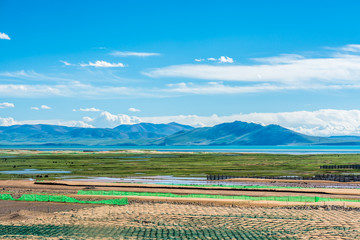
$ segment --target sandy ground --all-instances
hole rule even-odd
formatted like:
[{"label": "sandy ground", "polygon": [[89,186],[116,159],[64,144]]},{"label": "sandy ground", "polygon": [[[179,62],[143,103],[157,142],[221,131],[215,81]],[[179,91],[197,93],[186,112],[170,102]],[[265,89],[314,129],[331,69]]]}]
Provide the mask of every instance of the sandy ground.
[{"label": "sandy ground", "polygon": [[95,208],[87,208],[49,214],[38,214],[31,217],[27,216],[28,212],[19,212],[19,216],[4,220],[0,219],[0,239],[6,235],[6,239],[116,239],[244,239],[360,239],[360,211],[324,208],[313,209],[246,207],[207,206],[183,204],[157,203],[135,203],[124,206],[103,206]]},{"label": "sandy ground", "polygon": [[[143,196],[128,196],[130,205],[120,206],[38,202],[0,201],[0,239],[330,239],[360,239],[360,203],[342,202],[318,202],[314,203],[220,199],[150,197]],[[360,194],[357,189],[323,189],[326,190],[337,190],[341,192],[316,193],[324,190],[313,189],[309,192],[287,191],[289,192],[272,191],[268,189],[252,191],[203,189],[189,188],[185,189],[177,188],[162,188],[158,185],[153,186],[157,188],[144,188],[147,184],[115,184],[73,182],[69,185],[55,185],[35,184],[31,181],[17,180],[0,181],[0,190],[4,192],[8,191],[17,197],[24,193],[37,193],[62,194],[84,200],[97,200],[115,198],[124,198],[120,196],[83,196],[75,194],[78,190],[89,188],[101,190],[173,192],[181,194],[192,193],[250,195],[262,196],[323,195],[327,197],[344,196],[358,198]],[[65,184],[60,180],[58,183]]]}]

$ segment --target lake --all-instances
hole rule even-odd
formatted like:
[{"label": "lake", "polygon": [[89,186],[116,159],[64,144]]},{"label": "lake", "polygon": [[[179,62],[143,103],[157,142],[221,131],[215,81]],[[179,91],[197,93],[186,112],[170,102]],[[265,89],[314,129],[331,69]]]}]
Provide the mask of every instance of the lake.
[{"label": "lake", "polygon": [[19,149],[48,151],[59,150],[70,150],[79,151],[88,150],[99,151],[122,150],[149,150],[163,152],[228,152],[260,153],[279,154],[356,154],[360,153],[360,146],[330,146],[321,145],[317,146],[0,146],[0,149]]}]

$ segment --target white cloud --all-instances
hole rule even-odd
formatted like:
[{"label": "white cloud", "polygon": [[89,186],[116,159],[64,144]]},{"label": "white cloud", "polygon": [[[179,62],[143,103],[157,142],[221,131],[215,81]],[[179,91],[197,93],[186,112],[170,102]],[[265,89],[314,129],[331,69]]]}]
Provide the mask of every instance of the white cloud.
[{"label": "white cloud", "polygon": [[64,123],[68,125],[65,126],[74,127],[89,128],[94,128],[94,126],[83,121],[68,121],[70,122],[66,122]]},{"label": "white cloud", "polygon": [[16,106],[12,103],[6,102],[2,102],[4,103],[0,103],[0,108],[12,108]]},{"label": "white cloud", "polygon": [[13,118],[9,117],[10,118],[1,118],[0,116],[0,126],[9,126],[18,124],[18,122],[16,122]]},{"label": "white cloud", "polygon": [[115,67],[124,67],[126,66],[122,63],[111,63],[101,60],[99,60],[97,61],[93,63],[94,62],[90,62],[87,64],[80,64],[80,66],[85,67],[91,66],[94,67],[112,68]]},{"label": "white cloud", "polygon": [[81,108],[77,110],[75,109],[73,109],[73,111],[77,111],[90,112],[98,112],[102,110],[92,107],[90,108]]},{"label": "white cloud", "polygon": [[129,108],[128,111],[133,112],[140,112],[141,110],[134,108]]},{"label": "white cloud", "polygon": [[[252,59],[255,60],[254,64],[242,65],[240,64],[228,66],[224,66],[203,64],[174,65],[166,67],[154,69],[143,73],[151,77],[168,77],[187,78],[208,80],[227,81],[254,83],[267,83],[284,84],[295,87],[311,83],[312,84],[326,85],[337,84],[342,85],[360,83],[360,55],[352,54],[341,54],[337,53],[330,56],[322,58],[306,58],[303,56],[292,54],[284,55],[273,57]],[[356,47],[352,46],[353,50]],[[209,59],[214,60],[214,58]]]},{"label": "white cloud", "polygon": [[340,49],[344,51],[353,52],[360,52],[360,44],[349,44],[341,48]]},{"label": "white cloud", "polygon": [[222,56],[218,59],[220,63],[233,63],[234,62],[233,58],[231,58],[226,56]]},{"label": "white cloud", "polygon": [[71,66],[72,64],[66,61],[60,60],[60,62],[64,64],[66,66]]},{"label": "white cloud", "polygon": [[52,109],[52,108],[46,105],[42,105],[39,107],[30,107],[31,110],[37,110],[37,111],[41,109],[48,110]]},{"label": "white cloud", "polygon": [[345,110],[324,109],[316,111],[302,111],[290,112],[268,113],[259,113],[237,114],[226,116],[219,116],[215,114],[210,116],[184,115],[150,117],[141,117],[142,122],[163,123],[176,122],[197,127],[202,126],[213,126],[225,122],[241,121],[248,122],[252,122],[264,125],[272,124],[276,124],[304,134],[316,136],[328,136],[351,135],[355,135],[360,136],[360,110]]},{"label": "white cloud", "polygon": [[27,71],[25,70],[18,70],[20,71],[8,72],[9,71],[4,72],[0,72],[0,76],[2,79],[0,80],[4,80],[11,79],[11,80],[15,79],[19,81],[20,80],[26,80],[26,83],[28,80],[35,81],[47,81],[45,82],[52,81],[59,81],[63,82],[70,81],[69,79],[63,78],[56,76],[50,76],[38,73],[32,70]]},{"label": "white cloud", "polygon": [[93,118],[86,116],[84,118],[83,116],[83,121],[86,122],[90,122],[94,120]]},{"label": "white cloud", "polygon": [[206,59],[200,58],[195,59],[196,62],[200,62],[209,61],[213,62],[217,61],[219,63],[232,63],[234,62],[233,58],[231,58],[226,56],[222,56],[219,58],[215,58],[211,57]]},{"label": "white cloud", "polygon": [[47,84],[36,84],[32,85],[28,84],[0,84],[0,96],[5,97],[31,98],[54,97],[68,97],[85,98],[98,99],[121,98],[132,98],[137,96],[160,97],[159,94],[148,93],[144,90],[118,86],[96,86],[89,84],[85,84],[77,81],[73,81],[65,84],[57,84],[53,85]]},{"label": "white cloud", "polygon": [[55,125],[73,127],[80,127],[89,128],[93,128],[94,126],[83,121],[78,121],[72,120],[70,121],[58,120],[54,119],[56,120],[32,120],[20,121],[16,121],[16,124],[22,124],[20,125],[27,124],[42,124]]},{"label": "white cloud", "polygon": [[265,83],[255,84],[243,86],[233,85],[224,84],[220,82],[209,82],[205,84],[195,84],[191,82],[187,83],[181,82],[183,83],[172,84],[168,84],[169,89],[164,89],[164,91],[169,92],[188,94],[199,94],[203,95],[218,94],[231,94],[254,93],[262,92],[279,91],[285,91],[303,90],[307,91],[310,90],[331,90],[354,89],[360,89],[360,84],[349,84],[345,85],[337,84],[330,85],[312,84],[312,83],[301,85],[296,86],[283,84]]},{"label": "white cloud", "polygon": [[0,31],[0,39],[10,40],[10,37],[5,33],[1,33]]},{"label": "white cloud", "polygon": [[89,118],[86,119],[88,124],[91,124],[92,126],[104,128],[113,128],[119,125],[124,124],[134,124],[139,123],[141,122],[140,118],[123,114],[112,114],[108,112],[105,111],[100,114],[101,115],[93,119]]},{"label": "white cloud", "polygon": [[142,52],[137,52],[121,51],[115,51],[111,53],[110,54],[110,55],[122,57],[127,57],[132,56],[139,57],[143,57],[158,56],[162,54],[158,53]]},{"label": "white cloud", "polygon": [[47,110],[53,109],[52,108],[46,105],[41,105],[41,107],[39,108]]},{"label": "white cloud", "polygon": [[39,120],[17,121],[12,118],[0,118],[0,126],[6,126],[18,124],[48,124],[70,126],[95,127],[112,128],[122,124],[134,124],[142,122],[157,123],[165,123],[176,122],[182,124],[190,125],[196,127],[213,126],[221,123],[237,121],[252,122],[264,125],[272,124],[276,124],[304,134],[316,136],[322,136],[353,135],[360,136],[360,110],[347,110],[324,109],[316,111],[301,111],[289,112],[267,113],[259,113],[237,114],[226,116],[219,116],[215,114],[209,116],[187,115],[162,116],[146,117],[139,117],[122,114],[112,114],[108,112],[103,112],[95,118],[83,117],[81,121],[44,120]]},{"label": "white cloud", "polygon": [[284,64],[293,62],[297,60],[304,59],[304,57],[300,55],[296,54],[280,54],[282,55],[272,57],[256,58],[252,58],[252,60],[262,63],[273,64],[280,64],[284,63]]}]

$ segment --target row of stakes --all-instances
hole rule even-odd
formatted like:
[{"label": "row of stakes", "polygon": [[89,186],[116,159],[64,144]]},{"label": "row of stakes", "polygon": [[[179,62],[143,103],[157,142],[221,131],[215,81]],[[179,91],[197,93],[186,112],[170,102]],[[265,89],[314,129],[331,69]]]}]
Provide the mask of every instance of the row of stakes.
[{"label": "row of stakes", "polygon": [[219,175],[207,175],[207,180],[211,180],[212,181],[229,179],[236,178],[246,178],[267,179],[277,179],[298,180],[324,180],[341,182],[345,182],[360,181],[360,175],[344,175],[324,174],[319,174],[321,175],[316,175],[311,177],[293,176],[239,176]]}]

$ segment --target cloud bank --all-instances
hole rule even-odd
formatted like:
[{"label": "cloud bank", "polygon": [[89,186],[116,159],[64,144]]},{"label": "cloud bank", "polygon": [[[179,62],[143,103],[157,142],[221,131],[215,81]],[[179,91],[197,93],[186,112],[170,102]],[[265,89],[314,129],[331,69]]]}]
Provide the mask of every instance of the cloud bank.
[{"label": "cloud bank", "polygon": [[17,123],[14,119],[10,117],[8,118],[1,118],[0,116],[0,126],[9,126],[16,125]]},{"label": "cloud bank", "polygon": [[336,136],[349,135],[360,136],[360,110],[347,110],[323,109],[316,111],[297,111],[293,112],[263,113],[237,114],[226,116],[219,116],[215,114],[210,116],[186,115],[143,117],[131,116],[124,114],[114,114],[105,111],[93,118],[85,117],[80,121],[42,120],[17,121],[10,117],[6,118],[0,118],[0,126],[7,126],[17,124],[37,124],[41,123],[46,124],[52,124],[70,126],[95,127],[106,128],[112,128],[122,124],[135,124],[143,122],[156,123],[166,123],[175,122],[196,127],[201,127],[212,126],[226,122],[240,121],[257,123],[263,125],[276,124],[304,134],[315,136]]},{"label": "cloud bank", "polygon": [[[333,50],[324,57],[308,57],[296,54],[284,54],[277,56],[249,59],[253,62],[249,64],[215,65],[204,63],[210,61],[228,62],[233,63],[232,58],[222,56],[219,58],[195,59],[196,62],[205,62],[201,64],[192,64],[172,65],[160,68],[151,69],[143,72],[144,75],[154,78],[178,78],[182,80],[189,78],[193,82],[184,82],[176,84],[169,84],[170,91],[184,93],[207,94],[242,93],[251,92],[291,90],[301,90],[348,89],[360,87],[360,45],[354,44],[350,44]],[[204,80],[211,82],[207,84],[193,83],[198,80]]]},{"label": "cloud bank", "polygon": [[257,65],[233,65],[229,66],[207,65],[175,65],[156,69],[143,73],[151,77],[171,77],[188,78],[210,80],[232,81],[243,82],[270,82],[295,84],[298,83],[309,82],[315,80],[326,83],[347,82],[358,82],[360,78],[360,56],[356,55],[346,55],[330,58],[316,58],[308,59],[304,58],[296,59],[288,59],[275,58],[257,59],[263,64]]},{"label": "cloud bank", "polygon": [[87,124],[89,124],[95,127],[108,128],[113,128],[119,125],[124,124],[133,124],[142,122],[140,118],[134,116],[130,116],[125,114],[112,114],[108,112],[104,111],[97,117],[93,119],[91,118],[84,118],[83,120],[87,121]]},{"label": "cloud bank", "polygon": [[324,109],[316,111],[302,111],[290,112],[238,114],[227,116],[222,116],[214,115],[208,116],[186,115],[151,117],[144,117],[140,119],[145,122],[162,123],[176,122],[189,125],[196,127],[203,126],[211,126],[225,122],[241,121],[258,123],[263,125],[276,124],[304,134],[316,136],[327,136],[350,135],[355,135],[360,136],[360,110],[345,110]]}]

